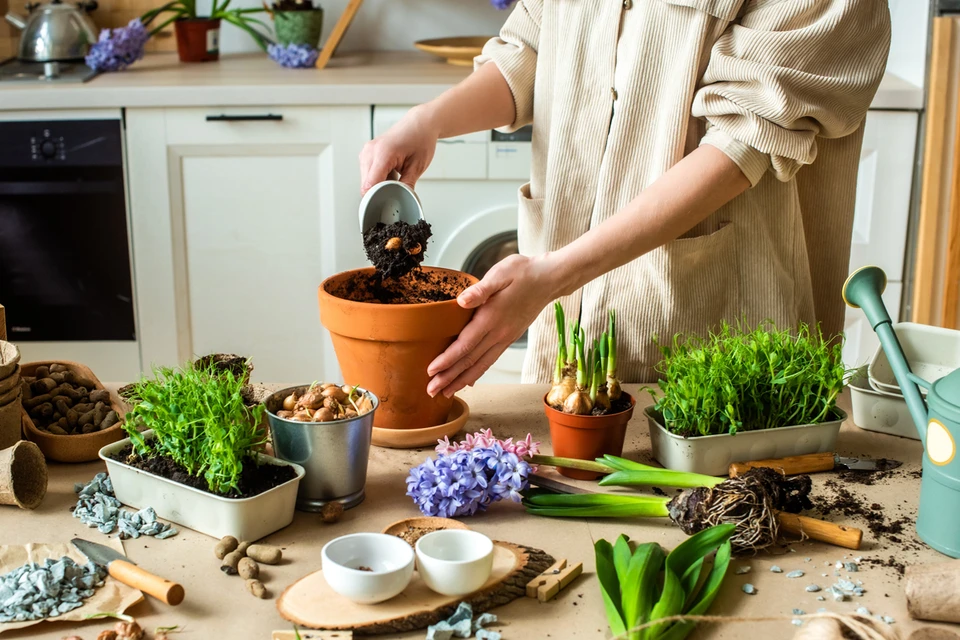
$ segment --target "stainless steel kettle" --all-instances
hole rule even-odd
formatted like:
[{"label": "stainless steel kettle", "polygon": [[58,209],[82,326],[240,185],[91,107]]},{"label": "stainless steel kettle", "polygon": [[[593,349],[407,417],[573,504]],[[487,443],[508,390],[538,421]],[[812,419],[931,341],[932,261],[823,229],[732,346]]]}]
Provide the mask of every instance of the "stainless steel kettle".
[{"label": "stainless steel kettle", "polygon": [[8,22],[22,31],[17,58],[23,61],[36,62],[50,62],[82,59],[87,53],[90,47],[97,39],[97,29],[86,13],[96,8],[96,1],[81,2],[76,5],[63,4],[61,0],[53,0],[47,5],[27,5],[30,14],[25,17],[9,11],[5,17]]}]

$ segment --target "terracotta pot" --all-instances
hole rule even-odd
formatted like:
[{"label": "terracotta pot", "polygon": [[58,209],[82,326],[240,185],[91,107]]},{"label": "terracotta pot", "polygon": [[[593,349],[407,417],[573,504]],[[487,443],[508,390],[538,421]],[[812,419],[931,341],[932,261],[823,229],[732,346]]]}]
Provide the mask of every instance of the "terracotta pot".
[{"label": "terracotta pot", "polygon": [[[470,320],[474,310],[461,309],[456,300],[418,304],[385,304],[352,301],[335,295],[331,292],[341,291],[351,280],[370,277],[374,272],[373,267],[343,272],[326,279],[318,289],[321,323],[330,333],[345,384],[359,384],[377,395],[382,403],[375,416],[374,427],[382,429],[419,429],[445,423],[454,399],[439,395],[432,399],[425,391],[430,378],[427,373],[427,366],[452,343]],[[433,267],[422,267],[423,271],[441,273],[462,278],[465,286],[477,283],[477,278],[461,272]]]},{"label": "terracotta pot", "polygon": [[[622,454],[627,424],[632,417],[636,402],[635,398],[624,392],[623,395],[629,398],[631,405],[629,409],[618,413],[599,416],[589,416],[567,414],[557,410],[548,405],[544,396],[544,408],[549,424],[552,447],[554,456],[592,461],[606,454],[618,456]],[[595,472],[563,468],[558,468],[559,473],[570,478],[582,480],[593,480],[603,475]]]},{"label": "terracotta pot", "polygon": [[179,59],[183,62],[202,62],[219,60],[219,47],[220,19],[195,18],[174,21]]}]

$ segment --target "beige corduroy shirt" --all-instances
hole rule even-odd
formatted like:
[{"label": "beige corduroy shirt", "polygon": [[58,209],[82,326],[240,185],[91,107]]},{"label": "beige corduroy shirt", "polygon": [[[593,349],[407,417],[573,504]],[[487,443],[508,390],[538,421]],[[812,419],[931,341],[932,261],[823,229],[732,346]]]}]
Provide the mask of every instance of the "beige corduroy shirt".
[{"label": "beige corduroy shirt", "polygon": [[[562,301],[568,316],[576,317],[579,307],[588,336],[599,336],[609,308],[617,309],[619,324],[619,375],[626,381],[653,381],[659,353],[650,337],[668,338],[678,332],[705,332],[723,320],[756,323],[769,318],[782,327],[818,320],[831,335],[842,330],[843,311],[840,290],[848,265],[863,120],[883,73],[889,44],[889,14],[886,0],[519,0],[498,37],[488,42],[476,64],[495,63],[508,82],[516,105],[515,129],[533,122],[533,156],[530,183],[520,190],[519,252],[531,256],[563,247],[619,210],[699,144],[711,144],[732,158],[754,186],[683,236],[595,280]],[[523,378],[527,382],[549,381],[557,355],[553,311],[548,306],[532,326]]]}]

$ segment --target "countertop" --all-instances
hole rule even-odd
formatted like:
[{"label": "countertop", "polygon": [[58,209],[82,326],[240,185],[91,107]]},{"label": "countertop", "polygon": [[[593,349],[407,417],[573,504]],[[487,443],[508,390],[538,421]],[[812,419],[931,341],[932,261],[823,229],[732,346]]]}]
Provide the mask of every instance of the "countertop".
[{"label": "countertop", "polygon": [[[219,62],[182,64],[174,53],[152,53],[123,72],[102,74],[84,84],[0,82],[0,110],[218,106],[287,105],[370,105],[377,104],[410,105],[428,101],[467,76],[471,68],[453,66],[421,52],[374,52],[337,55],[323,71],[281,68],[263,54],[224,55]],[[886,74],[872,106],[876,109],[922,109],[923,93],[920,88],[892,74]]]},{"label": "countertop", "polygon": [[[186,602],[173,609],[150,599],[128,610],[146,629],[180,624],[179,640],[226,638],[241,640],[268,640],[272,631],[292,628],[275,612],[276,595],[295,580],[320,568],[320,547],[334,537],[358,531],[377,531],[397,520],[419,514],[405,493],[404,479],[410,467],[422,462],[432,450],[407,451],[373,448],[364,503],[346,513],[339,523],[325,526],[315,514],[297,513],[293,524],[265,540],[285,548],[283,565],[264,568],[264,579],[274,598],[260,601],[247,594],[241,579],[222,574],[213,553],[214,539],[186,529],[166,541],[147,538],[125,541],[126,553],[141,566],[182,582],[186,591]],[[920,544],[910,526],[904,527],[900,544],[875,538],[860,520],[832,512],[827,518],[865,529],[863,548],[855,552],[811,542],[799,542],[733,561],[733,567],[752,566],[746,575],[729,574],[710,613],[728,616],[784,616],[784,621],[703,626],[691,638],[742,638],[747,631],[755,637],[790,638],[795,629],[788,620],[794,607],[813,614],[820,606],[835,612],[852,612],[862,605],[879,615],[890,615],[905,638],[918,625],[906,613],[902,583],[895,568],[873,565],[869,560],[893,558],[906,564],[942,562],[948,559]],[[539,518],[527,515],[519,504],[497,503],[486,513],[464,520],[469,526],[494,538],[541,548],[554,556],[584,562],[585,573],[551,602],[543,604],[524,598],[495,610],[504,640],[524,638],[609,638],[594,569],[593,541],[603,538],[612,541],[622,532],[639,541],[657,541],[670,550],[685,537],[679,529],[661,520],[603,520]],[[915,517],[919,486],[920,442],[860,430],[847,421],[837,444],[839,453],[902,459],[904,466],[869,485],[849,483],[849,490],[864,504],[878,504],[888,518]],[[100,462],[75,465],[51,464],[49,490],[41,506],[34,513],[2,506],[2,543],[61,542],[78,535],[101,541],[104,536],[73,519],[69,510],[75,503],[73,483],[90,479],[105,466]],[[544,387],[493,385],[467,389],[462,396],[471,405],[470,431],[489,428],[500,437],[522,437],[529,431],[549,449],[549,439],[541,402]],[[847,602],[820,601],[804,587],[814,582],[824,588],[835,582],[833,563],[859,556],[864,559],[853,579],[862,580],[866,595]],[[649,439],[641,408],[649,404],[647,393],[639,393],[636,412],[628,429],[625,456],[649,461]],[[73,630],[65,623],[45,623],[2,637],[58,640]],[[93,640],[106,623],[92,620],[75,630],[84,640]],[[814,494],[832,496],[823,483],[838,476],[832,472],[814,475]],[[746,581],[756,585],[756,595],[745,595],[740,589]],[[807,572],[801,579],[787,579],[786,573],[798,569]],[[405,634],[398,638],[424,638],[421,632]],[[770,566],[779,565],[785,573],[772,573]]]}]

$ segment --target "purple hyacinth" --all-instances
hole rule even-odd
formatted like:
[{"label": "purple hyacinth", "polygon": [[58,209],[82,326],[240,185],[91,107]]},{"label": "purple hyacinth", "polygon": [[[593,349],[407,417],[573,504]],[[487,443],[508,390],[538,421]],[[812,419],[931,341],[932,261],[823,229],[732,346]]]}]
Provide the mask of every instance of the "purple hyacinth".
[{"label": "purple hyacinth", "polygon": [[491,0],[491,4],[497,9],[504,10],[510,7],[510,5],[516,0]]},{"label": "purple hyacinth", "polygon": [[130,21],[127,26],[101,30],[98,41],[92,45],[85,59],[86,64],[93,69],[99,71],[120,71],[144,57],[144,48],[150,36],[147,30],[138,17],[137,18]]},{"label": "purple hyacinth", "polygon": [[532,467],[513,452],[505,451],[498,443],[488,448],[461,449],[429,459],[417,467],[412,468],[406,481],[408,494],[424,515],[450,517],[469,515],[485,510],[488,505],[503,499],[519,502],[522,498],[520,492],[526,488]]},{"label": "purple hyacinth", "polygon": [[286,45],[274,44],[272,43],[268,45],[268,56],[273,60],[282,66],[288,68],[309,68],[314,67],[319,54],[318,50],[308,45],[291,43]]}]

